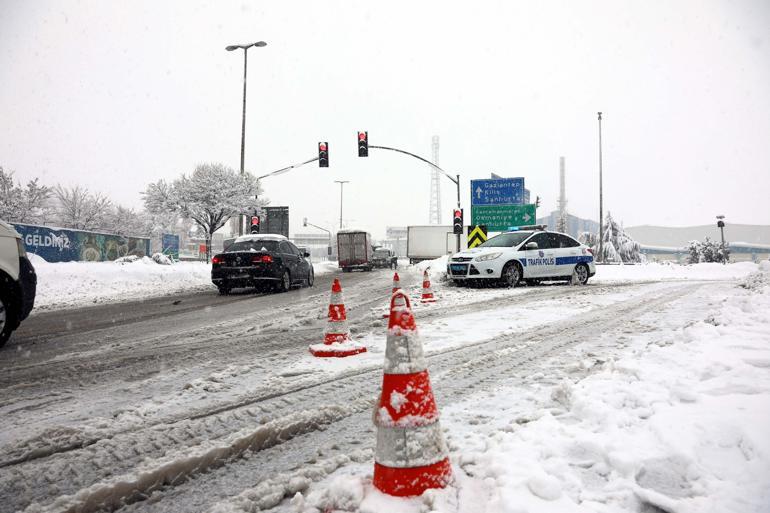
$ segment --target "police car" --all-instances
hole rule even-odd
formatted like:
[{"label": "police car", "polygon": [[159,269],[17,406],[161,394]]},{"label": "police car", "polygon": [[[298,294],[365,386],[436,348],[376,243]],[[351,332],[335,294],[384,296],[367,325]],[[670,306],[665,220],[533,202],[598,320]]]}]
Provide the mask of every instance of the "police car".
[{"label": "police car", "polygon": [[457,284],[486,283],[500,282],[510,287],[515,287],[523,281],[532,284],[547,280],[571,280],[574,274],[578,284],[584,284],[596,273],[592,250],[569,236],[561,233],[546,231],[544,225],[524,227],[495,236],[475,248],[452,255],[447,264],[447,276]]}]

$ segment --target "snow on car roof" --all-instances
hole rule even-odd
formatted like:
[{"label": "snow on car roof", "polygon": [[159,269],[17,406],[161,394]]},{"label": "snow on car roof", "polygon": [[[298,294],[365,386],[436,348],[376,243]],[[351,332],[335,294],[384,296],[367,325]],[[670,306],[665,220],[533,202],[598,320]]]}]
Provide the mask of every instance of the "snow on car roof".
[{"label": "snow on car roof", "polygon": [[253,241],[288,241],[288,238],[282,235],[278,234],[251,234],[237,237],[234,242]]}]

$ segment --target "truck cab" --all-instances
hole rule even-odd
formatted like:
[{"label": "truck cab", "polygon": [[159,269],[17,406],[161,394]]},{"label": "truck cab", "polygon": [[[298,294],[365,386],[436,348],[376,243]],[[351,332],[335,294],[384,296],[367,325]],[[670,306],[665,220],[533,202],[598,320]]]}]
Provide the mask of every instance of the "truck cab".
[{"label": "truck cab", "polygon": [[0,348],[9,339],[11,334],[30,313],[34,305],[36,290],[37,279],[35,271],[27,256],[24,244],[20,235],[12,226],[0,220]]}]

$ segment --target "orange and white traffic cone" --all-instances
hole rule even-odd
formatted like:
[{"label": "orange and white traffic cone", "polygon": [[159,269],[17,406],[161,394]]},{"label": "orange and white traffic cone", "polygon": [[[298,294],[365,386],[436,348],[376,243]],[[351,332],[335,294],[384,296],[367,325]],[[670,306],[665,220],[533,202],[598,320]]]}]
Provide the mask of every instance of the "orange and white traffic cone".
[{"label": "orange and white traffic cone", "polygon": [[428,271],[429,268],[426,268],[424,272],[423,281],[423,290],[421,299],[421,303],[431,303],[436,302],[431,286]]},{"label": "orange and white traffic cone", "polygon": [[[399,276],[397,272],[394,273],[394,274],[391,293],[392,295],[394,293],[401,288],[400,285],[400,280]],[[383,318],[389,318],[390,316],[390,309],[389,311],[383,314]]]},{"label": "orange and white traffic cone", "polygon": [[366,351],[366,347],[352,341],[350,337],[341,285],[339,279],[335,279],[332,286],[328,315],[327,326],[325,330],[324,340],[322,344],[315,344],[308,347],[313,356],[320,357],[343,357],[358,354]]},{"label": "orange and white traffic cone", "polygon": [[392,295],[386,350],[382,392],[374,416],[374,422],[377,427],[377,439],[373,483],[375,487],[385,494],[403,497],[420,495],[427,489],[444,487],[452,480],[451,466],[439,422],[439,414],[432,391],[421,344],[418,336],[409,298],[401,289]]}]

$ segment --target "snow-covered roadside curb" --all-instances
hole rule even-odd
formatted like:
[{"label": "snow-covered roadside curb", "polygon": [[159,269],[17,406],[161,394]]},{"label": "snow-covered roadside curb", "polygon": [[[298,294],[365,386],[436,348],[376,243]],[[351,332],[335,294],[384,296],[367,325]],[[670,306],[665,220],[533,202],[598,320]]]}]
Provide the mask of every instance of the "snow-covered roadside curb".
[{"label": "snow-covered roadside curb", "polygon": [[[115,262],[82,262],[48,263],[37,255],[29,254],[38,278],[34,312],[67,309],[106,303],[114,303],[199,291],[216,291],[211,281],[211,265],[201,262],[178,262],[171,265],[159,265],[149,258],[145,258],[123,264]],[[327,262],[313,263],[316,276],[333,272],[337,267]]]},{"label": "snow-covered roadside curb", "polygon": [[480,394],[442,410],[442,421],[447,435],[456,477],[455,484],[445,490],[430,491],[420,498],[402,500],[384,496],[371,487],[371,462],[348,465],[280,507],[281,511],[316,513],[331,510],[398,513],[439,512],[619,512],[647,510],[673,513],[706,512],[766,512],[770,497],[770,349],[770,264],[762,263],[761,271],[746,278],[738,285],[721,285],[724,297],[713,297],[709,291],[643,319],[652,328],[630,336],[605,336],[605,344],[620,355],[616,360],[581,359],[578,351],[573,367],[562,369],[562,381],[555,385],[542,375],[530,376],[522,383]]}]

